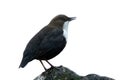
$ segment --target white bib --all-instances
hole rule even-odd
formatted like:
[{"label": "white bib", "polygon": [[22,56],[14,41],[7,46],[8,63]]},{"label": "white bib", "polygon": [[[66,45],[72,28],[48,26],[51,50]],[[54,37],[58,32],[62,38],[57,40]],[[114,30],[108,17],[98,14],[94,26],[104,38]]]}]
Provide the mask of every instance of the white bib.
[{"label": "white bib", "polygon": [[66,21],[63,26],[63,35],[66,39],[67,41],[68,35],[68,27],[69,21]]}]

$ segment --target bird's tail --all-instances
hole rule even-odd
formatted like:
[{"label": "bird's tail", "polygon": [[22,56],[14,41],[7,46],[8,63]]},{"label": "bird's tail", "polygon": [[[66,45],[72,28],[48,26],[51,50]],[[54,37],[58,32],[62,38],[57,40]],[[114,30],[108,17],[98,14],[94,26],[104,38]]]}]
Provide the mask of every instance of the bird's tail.
[{"label": "bird's tail", "polygon": [[23,58],[19,66],[19,68],[24,68],[27,64],[29,62],[28,59],[25,59]]}]

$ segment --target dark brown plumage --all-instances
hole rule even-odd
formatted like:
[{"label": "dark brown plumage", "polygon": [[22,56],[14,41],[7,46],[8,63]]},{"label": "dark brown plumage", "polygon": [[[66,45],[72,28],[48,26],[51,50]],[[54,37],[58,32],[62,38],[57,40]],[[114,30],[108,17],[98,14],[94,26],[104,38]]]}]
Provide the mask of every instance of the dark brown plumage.
[{"label": "dark brown plumage", "polygon": [[29,42],[26,47],[24,51],[23,56],[21,63],[19,67],[23,67],[22,68],[26,66],[28,62],[32,61],[34,59],[40,60],[40,61],[42,64],[45,70],[46,70],[46,69],[41,60],[45,60],[46,62],[52,66],[52,64],[51,64],[46,60],[48,60],[54,57],[60,53],[64,48],[66,44],[66,40],[67,36],[66,37],[67,32],[66,34],[67,30],[68,22],[76,18],[74,17],[68,17],[64,15],[59,15],[55,17],[54,17],[47,26],[46,26],[35,35]]}]

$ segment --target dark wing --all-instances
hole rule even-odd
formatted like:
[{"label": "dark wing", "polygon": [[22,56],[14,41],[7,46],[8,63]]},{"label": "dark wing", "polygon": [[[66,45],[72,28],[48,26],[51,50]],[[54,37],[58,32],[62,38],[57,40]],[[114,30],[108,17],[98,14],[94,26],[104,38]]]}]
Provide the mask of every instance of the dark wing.
[{"label": "dark wing", "polygon": [[47,26],[45,27],[36,34],[29,42],[26,47],[24,51],[23,56],[21,63],[19,67],[24,67],[26,64],[34,59],[35,54],[39,48],[39,46],[41,42],[48,33],[50,33],[51,29],[52,28],[48,29],[47,30],[48,27]]}]

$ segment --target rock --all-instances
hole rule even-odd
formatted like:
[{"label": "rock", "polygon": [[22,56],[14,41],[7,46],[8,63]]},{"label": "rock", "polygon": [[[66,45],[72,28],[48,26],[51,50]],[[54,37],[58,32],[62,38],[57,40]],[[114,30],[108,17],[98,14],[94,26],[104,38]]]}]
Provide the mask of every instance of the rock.
[{"label": "rock", "polygon": [[111,78],[105,77],[103,77],[96,74],[90,74],[86,76],[80,76],[74,72],[67,68],[62,66],[58,66],[60,67],[54,67],[53,69],[53,67],[44,72],[40,75],[35,78],[34,80],[116,80]]}]

